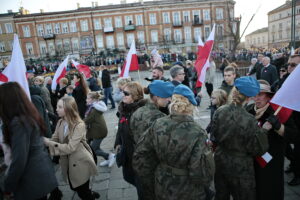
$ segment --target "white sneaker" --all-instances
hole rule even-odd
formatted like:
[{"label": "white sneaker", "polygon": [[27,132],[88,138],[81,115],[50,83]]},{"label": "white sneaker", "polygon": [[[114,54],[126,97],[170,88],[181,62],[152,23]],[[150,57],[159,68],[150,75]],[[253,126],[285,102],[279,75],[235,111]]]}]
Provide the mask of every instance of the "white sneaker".
[{"label": "white sneaker", "polygon": [[105,160],[101,162],[100,162],[99,166],[104,167],[104,166],[108,166],[110,162],[109,160]]},{"label": "white sneaker", "polygon": [[113,166],[116,160],[115,155],[116,154],[110,153],[109,156],[109,161],[108,159],[109,163],[108,166],[111,167]]}]

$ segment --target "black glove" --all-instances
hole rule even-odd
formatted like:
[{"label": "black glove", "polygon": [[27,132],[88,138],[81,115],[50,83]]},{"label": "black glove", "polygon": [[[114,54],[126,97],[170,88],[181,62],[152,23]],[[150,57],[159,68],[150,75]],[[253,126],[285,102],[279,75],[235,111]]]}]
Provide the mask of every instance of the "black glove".
[{"label": "black glove", "polygon": [[145,80],[153,82],[152,81],[154,80],[150,78],[144,78]]},{"label": "black glove", "polygon": [[266,120],[270,123],[271,123],[272,126],[275,130],[279,130],[281,126],[281,124],[277,117],[274,115],[269,116]]}]

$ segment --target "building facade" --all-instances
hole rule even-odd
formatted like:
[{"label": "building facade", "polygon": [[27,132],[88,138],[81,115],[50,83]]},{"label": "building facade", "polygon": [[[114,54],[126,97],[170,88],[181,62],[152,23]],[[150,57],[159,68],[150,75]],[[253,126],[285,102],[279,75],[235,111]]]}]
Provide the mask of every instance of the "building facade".
[{"label": "building facade", "polygon": [[[268,33],[269,41],[269,48],[280,48],[288,46],[291,40],[291,29],[292,5],[291,0],[287,0],[286,3],[279,7],[273,10],[268,13],[268,25],[269,29]],[[296,2],[296,26],[295,37],[296,41],[300,41],[300,1],[298,0]]]},{"label": "building facade", "polygon": [[257,30],[245,36],[245,47],[246,49],[255,48],[263,48],[267,49],[268,47],[268,27],[266,27]]},{"label": "building facade", "polygon": [[94,3],[92,7],[79,8],[75,10],[58,12],[30,14],[24,15],[18,15],[13,18],[20,38],[22,50],[25,58],[35,58],[53,56],[64,56],[68,54],[74,57],[79,57],[94,54],[98,54],[102,51],[109,50],[126,50],[134,39],[136,46],[139,52],[149,52],[155,47],[162,50],[160,52],[182,53],[196,51],[198,37],[201,36],[204,41],[210,33],[214,22],[216,26],[215,46],[218,48],[231,49],[232,39],[228,25],[233,18],[234,14],[234,6],[235,2],[231,0],[175,0],[171,1],[164,0],[162,1],[153,1],[114,5],[102,6],[98,6]]},{"label": "building facade", "polygon": [[11,55],[12,51],[13,42],[14,34],[16,31],[15,25],[14,23],[13,16],[16,14],[10,11],[8,13],[4,14],[0,14],[0,69],[2,66],[2,62],[3,64],[4,60],[10,60]]}]

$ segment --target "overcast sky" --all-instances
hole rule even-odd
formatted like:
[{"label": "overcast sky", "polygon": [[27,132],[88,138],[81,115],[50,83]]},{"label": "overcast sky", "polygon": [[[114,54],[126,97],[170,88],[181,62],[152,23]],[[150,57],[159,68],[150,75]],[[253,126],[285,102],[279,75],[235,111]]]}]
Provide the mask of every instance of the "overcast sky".
[{"label": "overcast sky", "polygon": [[[31,13],[35,13],[40,11],[40,9],[44,9],[45,12],[54,11],[58,11],[76,9],[76,2],[80,3],[80,6],[85,7],[91,6],[91,1],[97,1],[98,5],[117,4],[121,1],[117,0],[58,0],[0,0],[0,13],[6,13],[11,8],[15,13],[21,5]],[[267,13],[285,3],[286,0],[236,0],[235,13],[236,16],[242,16],[241,34],[244,29],[254,13],[256,14],[253,20],[244,34],[246,35],[260,28],[267,27],[268,23]],[[127,2],[133,2],[138,0],[127,0]]]}]

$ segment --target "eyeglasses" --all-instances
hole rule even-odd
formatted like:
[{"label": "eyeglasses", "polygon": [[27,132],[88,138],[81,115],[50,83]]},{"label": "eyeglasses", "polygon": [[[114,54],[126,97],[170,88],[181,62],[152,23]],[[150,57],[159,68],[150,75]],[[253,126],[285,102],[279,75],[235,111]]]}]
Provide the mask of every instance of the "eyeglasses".
[{"label": "eyeglasses", "polygon": [[295,67],[298,65],[295,63],[288,63],[288,66]]},{"label": "eyeglasses", "polygon": [[123,91],[123,94],[126,96],[130,96],[131,94],[129,92],[125,91]]},{"label": "eyeglasses", "polygon": [[280,70],[280,72],[286,72],[286,70]]}]

